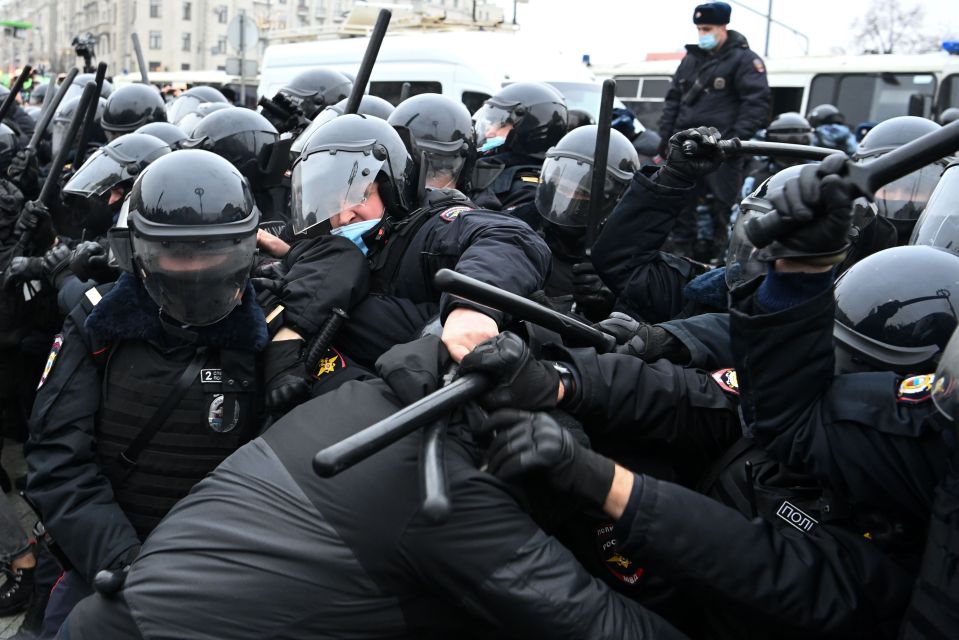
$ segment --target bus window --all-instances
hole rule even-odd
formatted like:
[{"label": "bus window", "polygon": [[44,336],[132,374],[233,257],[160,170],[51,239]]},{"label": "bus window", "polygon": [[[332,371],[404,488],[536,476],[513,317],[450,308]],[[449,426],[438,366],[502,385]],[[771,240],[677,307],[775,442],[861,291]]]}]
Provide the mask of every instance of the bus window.
[{"label": "bus window", "polygon": [[640,98],[650,100],[664,100],[667,94],[671,84],[671,79],[653,78],[647,78],[643,80],[641,92],[639,95]]},{"label": "bus window", "polygon": [[[395,106],[399,104],[404,81],[370,81],[369,94],[382,98],[386,100]],[[410,96],[426,93],[442,93],[442,87],[441,83],[433,81],[410,81]]]},{"label": "bus window", "polygon": [[491,97],[490,95],[482,92],[468,91],[463,91],[461,100],[471,114],[475,114],[483,105],[485,101]]},{"label": "bus window", "polygon": [[810,93],[809,108],[827,102],[834,104],[845,115],[847,124],[853,126],[858,123],[870,121],[880,121],[909,113],[910,98],[915,94],[923,99],[923,116],[929,116],[936,85],[935,76],[929,73],[873,73],[869,74],[819,74],[813,80]]},{"label": "bus window", "polygon": [[639,89],[640,79],[624,79],[616,79],[615,95],[625,100],[635,99],[639,94]]},{"label": "bus window", "polygon": [[802,99],[804,91],[804,87],[772,87],[772,117],[785,112],[799,112],[802,106]]},{"label": "bus window", "polygon": [[937,104],[937,113],[940,113],[946,109],[952,107],[959,107],[959,74],[951,74],[943,79]]},{"label": "bus window", "polygon": [[633,76],[616,77],[616,95],[638,118],[645,127],[656,130],[664,108],[664,101],[671,84],[671,77],[660,75],[656,76],[639,77]]}]

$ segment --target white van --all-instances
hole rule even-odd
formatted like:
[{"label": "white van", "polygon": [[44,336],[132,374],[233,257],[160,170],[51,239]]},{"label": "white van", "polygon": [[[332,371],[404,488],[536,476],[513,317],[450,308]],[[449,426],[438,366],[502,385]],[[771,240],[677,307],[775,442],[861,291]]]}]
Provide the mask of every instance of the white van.
[{"label": "white van", "polygon": [[[377,61],[372,71],[369,92],[397,105],[404,81],[411,83],[411,95],[428,92],[443,94],[463,102],[473,114],[488,97],[506,85],[521,81],[545,81],[553,85],[565,95],[570,109],[583,109],[595,117],[598,113],[601,87],[589,69],[580,60],[556,50],[536,46],[520,33],[467,31],[437,33],[407,32],[388,33],[380,49]],[[350,38],[272,45],[266,48],[262,61],[258,96],[271,97],[299,72],[313,67],[322,66],[355,75],[367,46],[368,38]]]}]

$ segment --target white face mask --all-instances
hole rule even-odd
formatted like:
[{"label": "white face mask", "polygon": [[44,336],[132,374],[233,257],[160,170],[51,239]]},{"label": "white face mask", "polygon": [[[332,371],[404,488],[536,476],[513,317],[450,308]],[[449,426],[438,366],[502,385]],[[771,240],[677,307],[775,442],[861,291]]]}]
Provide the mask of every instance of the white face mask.
[{"label": "white face mask", "polygon": [[369,250],[361,236],[378,224],[382,218],[375,218],[377,219],[366,220],[335,228],[331,230],[331,234],[342,236],[350,240],[367,256]]}]

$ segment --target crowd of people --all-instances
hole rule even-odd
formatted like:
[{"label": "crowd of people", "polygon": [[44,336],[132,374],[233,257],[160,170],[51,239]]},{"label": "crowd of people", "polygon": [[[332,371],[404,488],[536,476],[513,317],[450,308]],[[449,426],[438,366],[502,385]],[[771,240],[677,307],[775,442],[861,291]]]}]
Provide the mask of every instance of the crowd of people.
[{"label": "crowd of people", "polygon": [[[740,33],[728,30],[730,6],[718,1],[694,9],[700,38],[678,68],[657,137],[625,109],[613,114],[603,181],[593,180],[599,126],[569,112],[563,93],[541,81],[510,83],[474,113],[446,95],[423,93],[394,104],[368,94],[351,110],[354,78],[326,67],[304,70],[256,111],[235,106],[213,86],[163,95],[148,83],[116,87],[83,73],[66,88],[40,85],[0,123],[0,436],[25,440],[26,478],[11,478],[0,468],[0,616],[26,612],[20,640],[257,638],[951,638],[959,634],[959,462],[956,410],[959,340],[952,294],[959,294],[959,161],[946,155],[867,194],[852,184],[850,173],[943,126],[905,115],[874,124],[858,141],[833,105],[771,117],[764,65]],[[483,385],[471,396],[347,468],[320,474],[314,456],[460,381]],[[607,349],[524,316],[449,293],[433,279],[442,268],[454,271],[602,331]],[[721,143],[734,137],[834,149],[823,161],[737,155]],[[448,510],[426,502],[430,456],[438,456]],[[38,524],[23,531],[13,505],[13,488],[22,488]],[[36,132],[46,92],[64,93],[45,131]]]}]

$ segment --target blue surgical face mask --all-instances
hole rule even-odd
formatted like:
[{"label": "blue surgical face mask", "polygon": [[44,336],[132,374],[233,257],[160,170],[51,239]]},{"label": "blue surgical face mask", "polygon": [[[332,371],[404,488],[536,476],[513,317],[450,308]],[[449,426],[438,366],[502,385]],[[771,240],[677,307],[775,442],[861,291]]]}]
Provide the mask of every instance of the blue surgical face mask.
[{"label": "blue surgical face mask", "polygon": [[714,49],[718,45],[718,41],[715,34],[704,34],[699,36],[699,47],[705,50],[710,50]]},{"label": "blue surgical face mask", "polygon": [[368,254],[368,247],[366,246],[362,236],[380,222],[381,218],[366,220],[335,228],[331,230],[331,234],[342,236],[350,240],[366,255]]},{"label": "blue surgical face mask", "polygon": [[484,153],[490,151],[503,145],[506,140],[506,136],[499,136],[492,138],[488,139],[478,150],[479,153]]}]

